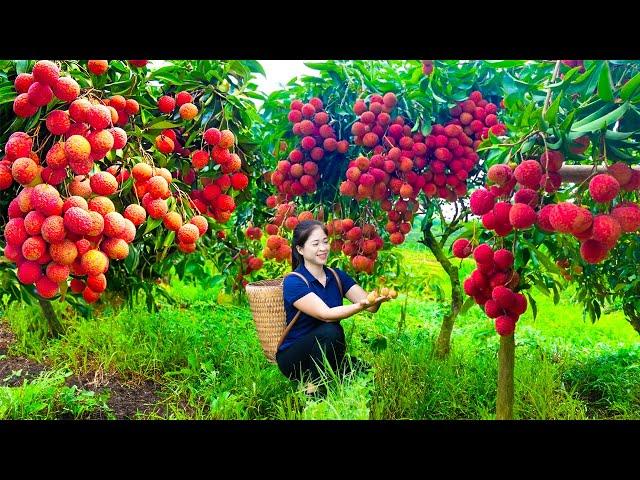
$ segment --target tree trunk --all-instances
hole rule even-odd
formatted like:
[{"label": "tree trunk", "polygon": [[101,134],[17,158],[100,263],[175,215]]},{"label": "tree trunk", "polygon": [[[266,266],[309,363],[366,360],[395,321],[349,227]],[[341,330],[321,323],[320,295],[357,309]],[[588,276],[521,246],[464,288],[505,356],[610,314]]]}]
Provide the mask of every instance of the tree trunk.
[{"label": "tree trunk", "polygon": [[456,319],[461,309],[463,302],[462,291],[460,283],[458,268],[451,263],[443,252],[442,248],[433,235],[429,228],[423,231],[424,242],[428,247],[446,272],[449,277],[451,288],[451,306],[450,310],[444,317],[436,344],[436,354],[437,358],[446,358],[450,351],[450,344],[453,327]]},{"label": "tree trunk", "polygon": [[42,310],[44,319],[46,320],[48,329],[48,337],[59,337],[63,332],[63,328],[57,317],[49,300],[38,298]]},{"label": "tree trunk", "polygon": [[500,337],[500,346],[498,356],[498,376],[497,393],[496,420],[511,420],[513,416],[514,390],[515,345],[514,334]]}]

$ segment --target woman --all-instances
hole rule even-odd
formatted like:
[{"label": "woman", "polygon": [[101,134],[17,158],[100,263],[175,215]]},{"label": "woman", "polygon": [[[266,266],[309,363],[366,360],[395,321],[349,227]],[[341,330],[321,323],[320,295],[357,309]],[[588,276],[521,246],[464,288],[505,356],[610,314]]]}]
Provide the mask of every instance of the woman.
[{"label": "woman", "polygon": [[[292,270],[297,274],[290,274],[284,279],[283,292],[287,323],[288,325],[300,310],[300,315],[280,346],[276,354],[276,359],[281,372],[291,379],[299,380],[310,375],[311,382],[308,386],[307,393],[313,393],[320,377],[324,353],[334,372],[338,369],[344,359],[346,347],[344,331],[339,321],[365,310],[375,313],[382,302],[389,300],[389,297],[380,297],[371,304],[367,299],[367,293],[348,275],[340,269],[334,269],[340,281],[343,294],[335,276],[326,265],[330,248],[327,229],[322,222],[311,220],[299,222],[294,230],[292,256]],[[343,306],[343,296],[347,297],[353,304]]]}]

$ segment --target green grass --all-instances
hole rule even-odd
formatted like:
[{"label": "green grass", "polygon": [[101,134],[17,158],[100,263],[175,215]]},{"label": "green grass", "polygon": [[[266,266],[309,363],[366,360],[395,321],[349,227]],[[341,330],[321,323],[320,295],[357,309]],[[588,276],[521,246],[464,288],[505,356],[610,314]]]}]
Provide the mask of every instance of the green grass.
[{"label": "green grass", "polygon": [[[26,380],[19,387],[0,387],[0,420],[31,419],[58,419],[62,418],[75,419],[89,418],[92,414],[96,415],[104,411],[107,418],[114,418],[110,413],[106,403],[106,395],[96,394],[92,391],[79,389],[75,386],[69,387],[65,385],[65,380],[72,372],[63,369],[42,372],[38,377],[32,380]],[[12,372],[12,376],[19,377],[21,372]]]},{"label": "green grass", "polygon": [[[140,418],[203,419],[492,419],[495,411],[498,338],[490,321],[476,305],[457,319],[452,338],[452,353],[445,362],[434,358],[431,351],[447,306],[441,301],[448,293],[448,281],[438,264],[419,248],[402,250],[404,268],[415,279],[407,296],[383,305],[377,314],[364,313],[343,321],[350,352],[373,365],[372,371],[329,381],[326,399],[306,398],[301,385],[288,381],[263,356],[247,306],[218,305],[213,291],[173,281],[170,289],[178,299],[178,306],[167,306],[150,315],[140,304],[131,311],[107,308],[93,319],[81,319],[56,304],[68,330],[59,340],[44,340],[38,332],[29,329],[38,308],[14,305],[3,314],[18,337],[10,352],[48,364],[50,371],[86,374],[99,369],[125,379],[152,379],[159,384],[160,413],[139,414]],[[583,319],[581,309],[573,302],[571,289],[564,291],[558,305],[535,290],[539,314],[534,321],[530,310],[520,319],[516,334],[515,419],[542,419],[640,418],[640,349],[637,335],[620,312],[607,313],[595,325]],[[83,418],[91,409],[104,408],[99,400],[65,386],[57,373],[17,388],[4,387],[0,394],[0,418]],[[473,267],[465,260],[461,270],[466,273]],[[405,323],[400,321],[406,298]]]}]

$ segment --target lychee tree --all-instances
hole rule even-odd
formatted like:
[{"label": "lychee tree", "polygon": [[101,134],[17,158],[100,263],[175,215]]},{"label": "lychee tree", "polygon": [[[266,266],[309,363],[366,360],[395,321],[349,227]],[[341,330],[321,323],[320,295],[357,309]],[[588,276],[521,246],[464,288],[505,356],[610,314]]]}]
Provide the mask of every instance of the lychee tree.
[{"label": "lychee tree", "polygon": [[[249,81],[254,72],[262,70],[257,62],[219,61],[171,62],[160,68],[149,69],[146,61],[7,62],[3,65],[6,75],[0,88],[3,119],[11,122],[5,126],[4,158],[0,166],[1,190],[3,206],[4,255],[14,266],[3,263],[4,287],[17,299],[60,297],[80,309],[96,301],[107,288],[107,275],[111,291],[119,291],[131,300],[144,290],[148,306],[153,309],[157,294],[170,298],[157,280],[170,273],[183,276],[211,258],[221,272],[225,255],[231,255],[228,248],[219,245],[219,235],[206,234],[230,221],[236,207],[249,198],[249,158],[254,145],[247,136],[256,109],[247,95],[256,87]],[[217,181],[222,201],[206,204],[198,197],[199,189]],[[196,260],[184,258],[195,253],[197,240],[208,242]],[[83,302],[72,294],[82,294]],[[35,289],[17,287],[35,285]]]},{"label": "lychee tree", "polygon": [[[482,218],[474,235],[466,235],[472,243],[466,248],[467,239],[459,239],[459,256],[463,257],[473,253],[477,268],[465,282],[465,292],[483,308],[488,317],[495,319],[495,328],[501,336],[497,410],[497,418],[512,418],[513,399],[514,333],[517,319],[527,309],[526,294],[536,315],[535,301],[529,292],[533,286],[557,300],[564,282],[578,277],[578,298],[592,318],[599,316],[601,303],[616,294],[606,287],[607,275],[595,265],[607,262],[612,252],[635,247],[640,223],[640,208],[637,204],[640,173],[631,168],[636,164],[638,86],[640,79],[637,62],[585,61],[575,67],[558,60],[546,82],[523,82],[505,86],[507,113],[506,123],[511,137],[505,140],[490,137],[478,150],[489,149],[487,186],[473,192],[470,198],[472,212]],[[616,271],[635,281],[632,265],[634,254],[610,267],[609,280]],[[635,312],[631,305],[626,311]]]}]

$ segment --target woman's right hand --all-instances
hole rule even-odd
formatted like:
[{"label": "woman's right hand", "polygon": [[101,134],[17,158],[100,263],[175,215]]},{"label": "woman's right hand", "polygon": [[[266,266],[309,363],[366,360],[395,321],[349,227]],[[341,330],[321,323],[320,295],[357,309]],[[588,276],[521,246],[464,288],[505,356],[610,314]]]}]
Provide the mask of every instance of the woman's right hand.
[{"label": "woman's right hand", "polygon": [[374,302],[370,302],[367,298],[362,299],[359,303],[363,308],[364,309],[379,305],[382,303],[391,299],[389,296],[379,296]]}]

